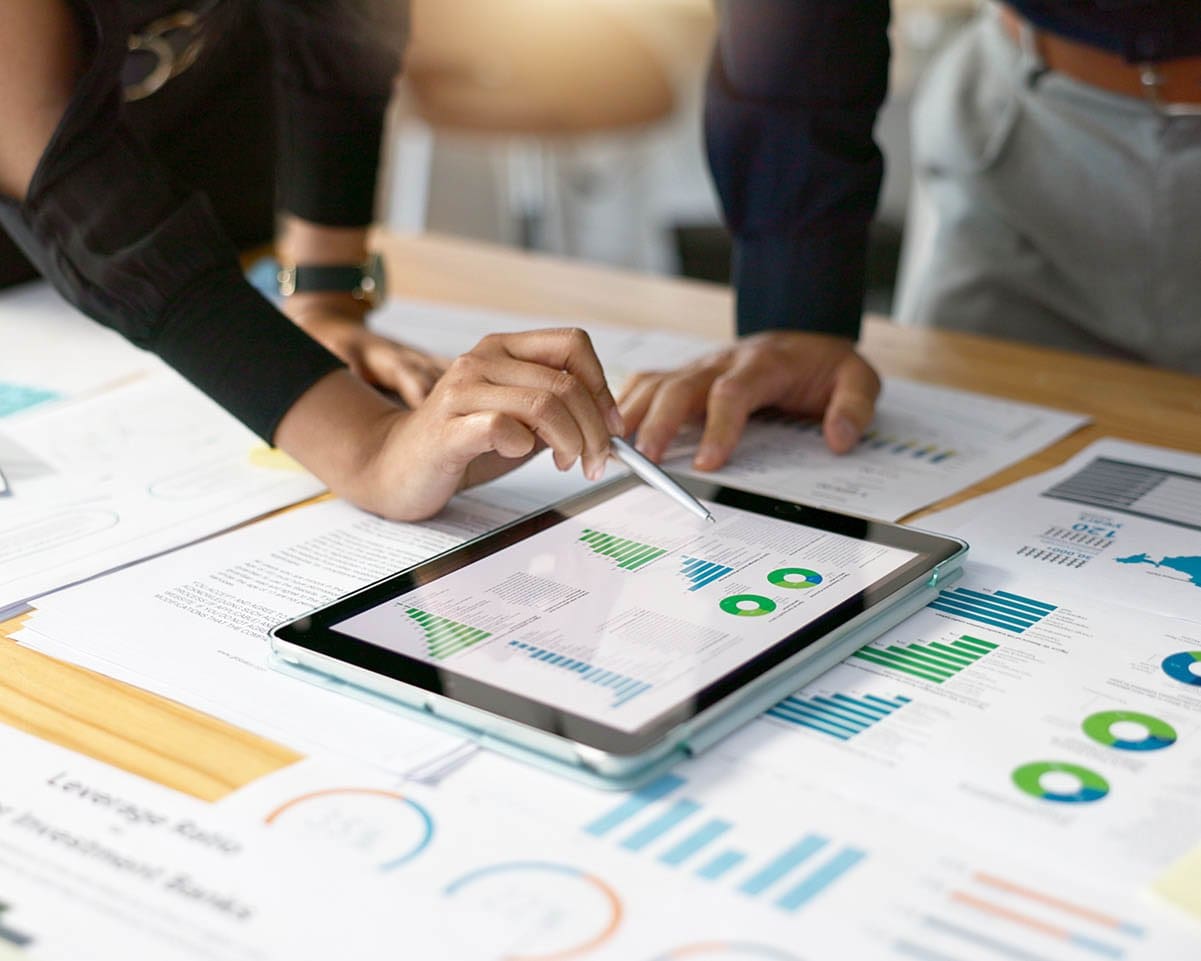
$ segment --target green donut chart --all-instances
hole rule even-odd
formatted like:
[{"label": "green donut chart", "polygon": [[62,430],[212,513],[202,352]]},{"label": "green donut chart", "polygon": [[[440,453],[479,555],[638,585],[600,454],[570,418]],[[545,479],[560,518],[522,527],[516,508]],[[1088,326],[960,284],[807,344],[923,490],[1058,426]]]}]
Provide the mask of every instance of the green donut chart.
[{"label": "green donut chart", "polygon": [[[1066,762],[1040,761],[1022,765],[1013,771],[1012,780],[1019,789],[1034,798],[1059,803],[1093,803],[1106,797],[1110,789],[1109,783],[1100,775],[1087,768]],[[1065,791],[1048,789],[1043,786],[1042,779],[1046,774],[1069,774],[1079,782],[1079,786],[1073,790]]]},{"label": "green donut chart", "polygon": [[767,580],[776,587],[788,589],[808,589],[820,585],[823,581],[822,575],[815,571],[804,568],[790,568],[775,569],[767,574]]},{"label": "green donut chart", "polygon": [[1201,659],[1201,651],[1182,651],[1165,657],[1161,664],[1161,668],[1167,676],[1181,683],[1194,686],[1201,686],[1201,673],[1197,673],[1197,666]]},{"label": "green donut chart", "polygon": [[777,604],[769,598],[752,594],[738,594],[723,598],[718,604],[724,612],[737,616],[751,617],[769,614],[776,610]]},{"label": "green donut chart", "polygon": [[[1084,720],[1082,727],[1085,734],[1096,742],[1119,750],[1132,751],[1153,751],[1169,747],[1177,741],[1177,733],[1171,725],[1153,716],[1132,711],[1110,710],[1093,714]],[[1137,725],[1143,729],[1141,736],[1123,736],[1114,733],[1113,728],[1122,723]]]}]

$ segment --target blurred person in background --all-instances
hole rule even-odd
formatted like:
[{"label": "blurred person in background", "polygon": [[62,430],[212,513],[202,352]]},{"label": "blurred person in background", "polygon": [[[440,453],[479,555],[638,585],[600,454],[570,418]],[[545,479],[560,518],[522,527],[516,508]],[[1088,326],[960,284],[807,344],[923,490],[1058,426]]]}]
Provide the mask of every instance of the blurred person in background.
[{"label": "blurred person in background", "polygon": [[[577,330],[494,335],[449,366],[368,332],[362,321],[379,287],[366,250],[383,122],[407,27],[407,5],[385,0],[5,0],[0,3],[0,225],[16,244],[0,243],[0,284],[42,275],[83,312],[155,353],[259,435],[285,450],[348,500],[384,516],[414,520],[436,513],[459,488],[502,474],[542,446],[551,447],[560,470],[580,461],[587,476],[599,476],[621,419],[589,340]],[[286,316],[252,289],[241,272],[237,250],[270,239],[277,216]],[[367,383],[397,391],[410,408],[392,403]]]},{"label": "blurred person in background", "polygon": [[[989,5],[934,65],[918,95],[913,130],[917,192],[930,205],[934,228],[923,271],[913,281],[911,322],[1138,360],[1201,374],[1201,2],[1197,0],[1013,0],[1009,5]],[[734,238],[739,344],[680,371],[646,374],[628,387],[621,406],[645,453],[660,457],[683,420],[707,413],[707,430],[696,459],[700,467],[716,467],[728,457],[749,413],[768,405],[823,419],[830,447],[849,450],[869,422],[879,382],[854,349],[862,313],[868,224],[877,202],[883,164],[872,131],[888,82],[888,0],[721,0],[719,36],[708,83],[707,130],[710,163]]]}]

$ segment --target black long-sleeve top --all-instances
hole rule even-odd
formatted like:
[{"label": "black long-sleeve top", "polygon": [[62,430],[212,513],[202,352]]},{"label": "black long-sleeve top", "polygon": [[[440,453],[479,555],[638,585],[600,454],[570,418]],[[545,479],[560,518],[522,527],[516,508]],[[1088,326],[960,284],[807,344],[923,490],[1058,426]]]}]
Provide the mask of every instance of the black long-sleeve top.
[{"label": "black long-sleeve top", "polygon": [[[42,274],[82,311],[158,355],[262,437],[270,440],[283,414],[307,388],[341,364],[250,287],[242,275],[236,251],[206,195],[175,179],[129,122],[121,77],[129,36],[155,17],[186,5],[153,0],[70,0],[85,39],[86,71],[36,171],[24,202],[0,199],[0,222]],[[322,225],[361,226],[370,223],[383,119],[400,55],[405,23],[405,4],[386,0],[224,0],[242,3],[244,17],[259,17],[270,42],[275,91],[278,203],[281,209]],[[206,71],[232,68],[221,56],[229,37],[210,37],[212,52],[154,97],[171,98],[172,87]]]},{"label": "black long-sleeve top", "polygon": [[[875,211],[883,169],[881,155],[873,140],[873,127],[887,88],[889,0],[720,0],[720,34],[708,81],[706,127],[711,169],[735,240],[734,274],[738,297],[738,328],[741,333],[767,329],[802,329],[856,337],[862,311],[868,223]],[[1201,54],[1201,2],[1197,0],[1012,0],[1011,5],[1041,28],[1109,50],[1133,62],[1156,61]]]}]

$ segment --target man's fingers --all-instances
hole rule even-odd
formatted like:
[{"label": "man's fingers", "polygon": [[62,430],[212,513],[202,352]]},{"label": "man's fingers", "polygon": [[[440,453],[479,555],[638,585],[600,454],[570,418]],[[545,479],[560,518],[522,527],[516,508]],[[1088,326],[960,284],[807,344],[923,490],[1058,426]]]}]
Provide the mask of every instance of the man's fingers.
[{"label": "man's fingers", "polygon": [[779,386],[752,357],[738,362],[714,381],[709,391],[707,402],[706,426],[693,463],[698,469],[713,470],[723,465],[728,459],[739,441],[751,414],[775,401]]},{"label": "man's fingers", "polygon": [[652,460],[658,461],[686,421],[704,411],[706,394],[716,375],[716,371],[710,368],[696,368],[665,377],[659,382],[638,433],[637,447],[642,453]]},{"label": "man's fingers", "polygon": [[619,405],[626,431],[625,437],[637,432],[644,419],[664,375],[656,373],[641,373],[633,376],[627,384],[619,401]]},{"label": "man's fingers", "polygon": [[539,364],[557,370],[566,370],[582,383],[593,396],[610,433],[621,435],[625,430],[620,412],[607,384],[602,366],[596,355],[587,333],[577,328],[550,329],[519,333],[488,335],[476,348],[493,357],[502,352],[516,359]]},{"label": "man's fingers", "polygon": [[874,417],[875,404],[880,392],[880,379],[873,369],[857,355],[853,354],[841,363],[836,373],[823,421],[823,433],[827,444],[834,453],[846,453],[855,447]]}]

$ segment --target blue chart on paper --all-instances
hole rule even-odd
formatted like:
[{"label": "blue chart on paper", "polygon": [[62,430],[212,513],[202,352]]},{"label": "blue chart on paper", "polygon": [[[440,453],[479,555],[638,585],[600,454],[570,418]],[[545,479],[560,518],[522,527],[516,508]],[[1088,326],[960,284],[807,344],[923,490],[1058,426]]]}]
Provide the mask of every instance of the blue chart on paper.
[{"label": "blue chart on paper", "polygon": [[1165,556],[1158,560],[1145,553],[1134,555],[1116,559],[1117,563],[1128,565],[1146,565],[1163,570],[1168,570],[1185,575],[1191,585],[1201,589],[1201,556]]},{"label": "blue chart on paper", "polygon": [[56,399],[61,395],[53,391],[0,381],[0,417],[9,416],[48,401]]},{"label": "blue chart on paper", "polygon": [[724,565],[685,556],[682,560],[681,572],[691,584],[688,591],[696,591],[732,572],[734,568]]},{"label": "blue chart on paper", "polygon": [[1020,634],[1040,621],[1058,608],[1054,605],[1001,590],[986,592],[957,588],[951,591],[942,591],[936,599],[927,606],[932,609],[955,615],[966,620]]},{"label": "blue chart on paper", "polygon": [[646,854],[667,868],[691,871],[696,878],[713,883],[728,883],[743,896],[771,898],[774,907],[790,913],[801,910],[867,857],[866,852],[850,846],[841,846],[827,837],[811,832],[757,858],[742,848],[718,846],[717,842],[738,827],[733,822],[717,817],[707,817],[704,805],[681,795],[688,782],[677,775],[666,775],[620,801],[616,806],[584,826],[584,832],[596,838],[613,838],[619,848],[631,853]]},{"label": "blue chart on paper", "polygon": [[516,640],[510,640],[509,646],[524,653],[531,658],[550,666],[575,673],[586,683],[611,688],[614,693],[613,708],[619,707],[652,688],[652,684],[635,679],[616,672],[604,670],[586,662],[555,653],[540,647]]},{"label": "blue chart on paper", "polygon": [[910,698],[898,695],[890,700],[869,694],[858,697],[837,693],[828,696],[818,695],[810,697],[790,696],[768,710],[766,715],[777,720],[816,731],[841,740],[848,740],[877,723],[910,702]]}]

